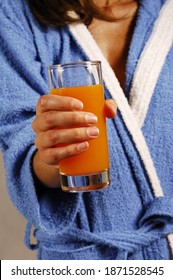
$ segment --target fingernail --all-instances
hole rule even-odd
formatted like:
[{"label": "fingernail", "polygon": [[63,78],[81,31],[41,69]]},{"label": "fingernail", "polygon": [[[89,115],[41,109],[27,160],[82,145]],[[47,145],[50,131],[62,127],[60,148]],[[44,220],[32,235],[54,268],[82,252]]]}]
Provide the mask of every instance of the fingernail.
[{"label": "fingernail", "polygon": [[86,115],[86,120],[88,124],[95,124],[97,121],[97,117],[93,114],[90,113]]},{"label": "fingernail", "polygon": [[110,103],[109,104],[115,114],[117,110],[117,106],[113,105],[115,104]]},{"label": "fingernail", "polygon": [[45,98],[42,96],[40,99],[40,105],[43,106],[44,106],[45,102]]},{"label": "fingernail", "polygon": [[73,110],[82,110],[83,108],[83,103],[82,102],[77,100],[73,100],[71,104]]},{"label": "fingernail", "polygon": [[91,138],[96,138],[99,134],[99,129],[96,127],[91,127],[87,129],[88,136]]},{"label": "fingernail", "polygon": [[87,149],[89,145],[88,142],[82,142],[84,143],[80,143],[77,147],[77,148],[79,151],[83,151]]}]

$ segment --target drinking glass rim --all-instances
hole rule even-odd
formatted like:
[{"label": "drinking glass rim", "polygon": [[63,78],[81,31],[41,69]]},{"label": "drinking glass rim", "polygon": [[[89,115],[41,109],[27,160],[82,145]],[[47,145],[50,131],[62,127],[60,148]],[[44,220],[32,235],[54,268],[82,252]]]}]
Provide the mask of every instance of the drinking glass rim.
[{"label": "drinking glass rim", "polygon": [[48,70],[59,68],[65,68],[72,67],[76,67],[82,65],[80,66],[84,65],[83,66],[87,65],[85,66],[94,65],[101,65],[101,61],[97,60],[94,61],[90,60],[92,61],[86,60],[88,61],[83,61],[71,62],[60,64],[55,64],[48,67]]}]

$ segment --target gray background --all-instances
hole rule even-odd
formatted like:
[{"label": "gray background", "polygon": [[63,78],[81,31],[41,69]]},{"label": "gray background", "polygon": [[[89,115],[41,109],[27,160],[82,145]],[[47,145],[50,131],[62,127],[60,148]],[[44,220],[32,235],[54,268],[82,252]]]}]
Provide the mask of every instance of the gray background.
[{"label": "gray background", "polygon": [[36,259],[36,251],[30,251],[24,244],[24,237],[26,222],[25,220],[15,208],[12,204],[8,196],[6,188],[5,179],[5,173],[2,155],[0,151],[0,260],[31,260]]}]

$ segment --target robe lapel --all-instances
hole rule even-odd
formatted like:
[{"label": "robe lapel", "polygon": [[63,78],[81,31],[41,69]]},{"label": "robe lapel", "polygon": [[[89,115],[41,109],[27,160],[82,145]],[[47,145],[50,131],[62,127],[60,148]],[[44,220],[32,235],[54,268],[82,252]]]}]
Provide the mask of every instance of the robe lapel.
[{"label": "robe lapel", "polygon": [[148,174],[153,190],[155,196],[163,196],[163,191],[158,178],[151,156],[144,137],[137,120],[119,83],[113,71],[105,57],[103,55],[100,49],[91,34],[88,30],[85,25],[81,24],[74,24],[69,27],[70,31],[73,35],[78,43],[83,49],[90,60],[100,60],[102,63],[102,70],[105,84],[111,95],[114,100],[115,100],[119,110],[120,110],[123,120],[128,130],[132,137],[134,143],[139,153],[144,164],[146,170]]},{"label": "robe lapel", "polygon": [[172,14],[173,8],[173,0],[168,0],[165,4],[161,10],[158,18],[155,23],[152,33],[141,55],[135,71],[134,77],[132,82],[132,86],[130,92],[130,96],[129,103],[134,114],[135,115],[140,127],[142,127],[145,120],[151,99],[155,88],[157,83],[158,78],[163,66],[167,55],[173,43],[173,18]]}]

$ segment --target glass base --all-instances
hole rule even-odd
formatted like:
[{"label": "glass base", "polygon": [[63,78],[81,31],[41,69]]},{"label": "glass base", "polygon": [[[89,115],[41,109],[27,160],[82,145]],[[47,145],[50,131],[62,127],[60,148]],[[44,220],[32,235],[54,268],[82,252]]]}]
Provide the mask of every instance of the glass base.
[{"label": "glass base", "polygon": [[64,174],[60,174],[61,180],[61,187],[63,191],[68,192],[89,192],[99,190],[104,188],[110,185],[110,182],[109,169],[107,169],[103,171],[96,174],[86,175],[73,176],[69,176]]}]

